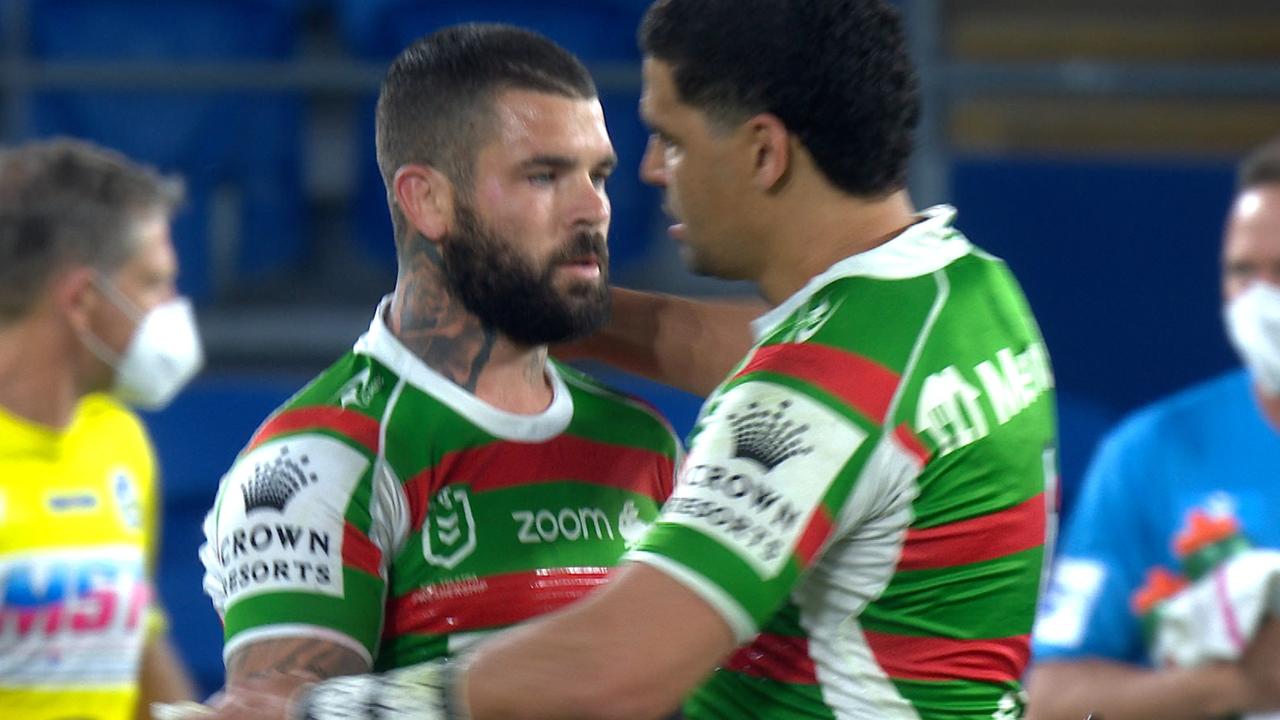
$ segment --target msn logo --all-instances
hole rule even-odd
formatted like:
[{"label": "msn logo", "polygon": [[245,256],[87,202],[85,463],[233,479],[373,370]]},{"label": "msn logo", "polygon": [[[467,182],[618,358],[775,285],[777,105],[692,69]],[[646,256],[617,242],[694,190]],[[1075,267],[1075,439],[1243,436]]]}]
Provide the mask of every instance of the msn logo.
[{"label": "msn logo", "polygon": [[34,631],[49,635],[68,632],[75,634],[137,628],[150,601],[150,592],[136,564],[126,565],[106,560],[60,561],[29,561],[12,564],[0,569],[3,591],[0,595],[0,634],[26,636]]}]

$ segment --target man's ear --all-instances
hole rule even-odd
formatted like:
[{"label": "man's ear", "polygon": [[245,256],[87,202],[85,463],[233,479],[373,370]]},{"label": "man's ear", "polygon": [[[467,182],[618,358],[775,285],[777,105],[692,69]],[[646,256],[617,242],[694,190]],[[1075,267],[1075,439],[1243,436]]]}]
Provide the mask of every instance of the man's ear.
[{"label": "man's ear", "polygon": [[454,190],[452,182],[440,171],[428,165],[410,164],[400,167],[395,173],[392,184],[395,201],[408,223],[427,239],[437,242],[449,231],[453,216],[454,200]]},{"label": "man's ear", "polygon": [[77,266],[58,273],[50,280],[50,299],[58,312],[74,329],[81,330],[88,329],[102,299],[102,294],[94,286],[95,270],[86,266]]},{"label": "man's ear", "polygon": [[770,113],[761,113],[747,120],[745,126],[752,159],[752,184],[760,191],[771,192],[784,182],[791,169],[792,155],[790,141],[790,135],[781,119]]}]

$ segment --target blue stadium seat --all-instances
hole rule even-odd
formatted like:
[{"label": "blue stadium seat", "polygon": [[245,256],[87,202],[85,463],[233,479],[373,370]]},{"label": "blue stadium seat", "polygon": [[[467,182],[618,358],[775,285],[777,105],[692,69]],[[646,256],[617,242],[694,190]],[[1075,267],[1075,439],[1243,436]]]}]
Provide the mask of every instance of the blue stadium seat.
[{"label": "blue stadium seat", "polygon": [[171,635],[201,689],[207,694],[219,689],[224,680],[221,625],[207,597],[201,592],[203,571],[197,553],[203,540],[202,523],[206,512],[211,508],[220,479],[262,420],[305,382],[304,378],[283,377],[275,378],[227,376],[200,378],[165,410],[144,416],[155,444],[162,483],[162,544],[157,566],[158,589],[171,619]]},{"label": "blue stadium seat", "polygon": [[958,209],[957,225],[975,243],[1005,259],[1021,281],[1043,330],[1061,387],[1123,412],[1237,364],[1223,334],[1219,303],[1219,256],[1222,225],[1233,189],[1233,167],[1227,159],[984,157],[959,157],[952,170],[953,199]]},{"label": "blue stadium seat", "polygon": [[[183,267],[182,288],[198,299],[208,299],[215,290],[216,272],[232,276],[227,280],[258,279],[298,262],[304,236],[300,167],[301,104],[296,98],[273,93],[208,91],[195,87],[188,89],[132,91],[103,88],[41,91],[33,98],[27,135],[42,137],[66,135],[87,138],[186,177],[190,202],[175,224],[175,237]],[[183,62],[226,62],[282,59],[293,55],[298,35],[298,0],[175,0],[159,3],[142,0],[42,0],[30,3],[30,52],[37,60],[75,62],[147,62],[173,66],[179,78]],[[234,247],[214,246],[215,238],[235,243]]]},{"label": "blue stadium seat", "polygon": [[[595,71],[606,65],[634,68],[632,74],[620,84],[615,81],[599,88],[612,141],[619,156],[619,167],[608,186],[613,208],[610,248],[615,273],[646,252],[659,195],[638,180],[638,167],[649,135],[640,122],[637,109],[639,93],[639,55],[634,36],[647,0],[560,0],[554,3],[539,3],[526,0],[437,0],[428,4],[411,0],[339,0],[338,8],[348,40],[360,55],[386,62],[418,38],[441,27],[461,22],[504,22],[540,31],[576,54]],[[359,187],[355,195],[353,216],[357,242],[372,259],[393,267],[395,258],[384,189],[373,152],[373,102],[367,101],[359,117],[357,146],[363,149],[360,164]]]},{"label": "blue stadium seat", "polygon": [[1057,400],[1059,440],[1058,465],[1060,481],[1060,520],[1064,521],[1070,515],[1084,475],[1101,438],[1118,418],[1115,410],[1072,392],[1059,389]]}]

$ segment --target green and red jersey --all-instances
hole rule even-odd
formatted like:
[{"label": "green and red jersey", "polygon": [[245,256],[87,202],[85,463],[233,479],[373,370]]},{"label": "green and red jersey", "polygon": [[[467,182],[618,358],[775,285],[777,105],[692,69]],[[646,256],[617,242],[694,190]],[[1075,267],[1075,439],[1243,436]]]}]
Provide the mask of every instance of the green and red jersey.
[{"label": "green and red jersey", "polygon": [[547,373],[555,394],[549,408],[538,415],[516,415],[492,407],[430,369],[397,340],[382,321],[382,309],[354,349],[298,393],[263,424],[223,480],[214,507],[205,521],[205,586],[225,624],[225,657],[254,640],[296,636],[324,638],[352,648],[380,670],[453,655],[483,634],[562,607],[596,588],[654,519],[670,491],[680,445],[665,421],[646,405],[608,389],[574,370],[550,362]]},{"label": "green and red jersey", "polygon": [[651,531],[628,556],[669,573],[717,609],[744,644],[684,705],[685,718],[976,718],[1001,720],[1021,717],[1024,700],[1021,685],[1055,502],[1055,413],[1048,355],[1024,297],[1004,263],[975,248],[950,225],[955,211],[941,206],[886,244],[838,263],[756,323],[757,346],[708,400],[693,432],[675,491]]}]

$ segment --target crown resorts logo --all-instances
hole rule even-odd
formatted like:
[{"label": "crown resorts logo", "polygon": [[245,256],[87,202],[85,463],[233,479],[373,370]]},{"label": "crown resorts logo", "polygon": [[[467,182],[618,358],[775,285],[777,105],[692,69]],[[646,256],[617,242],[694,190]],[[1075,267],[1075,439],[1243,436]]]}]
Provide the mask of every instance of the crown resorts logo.
[{"label": "crown resorts logo", "polygon": [[316,482],[317,474],[308,471],[309,458],[305,455],[299,456],[296,460],[289,456],[289,449],[285,445],[277,458],[257,464],[250,479],[242,487],[246,513],[262,509],[273,509],[278,512],[283,512],[289,501],[303,488]]},{"label": "crown resorts logo", "polygon": [[767,473],[792,457],[810,454],[814,447],[805,443],[804,438],[810,427],[806,424],[796,424],[786,417],[786,412],[792,403],[788,399],[777,403],[776,409],[763,408],[758,402],[751,402],[743,413],[729,415],[728,420],[732,429],[733,451],[734,457],[751,460],[764,467]]}]

